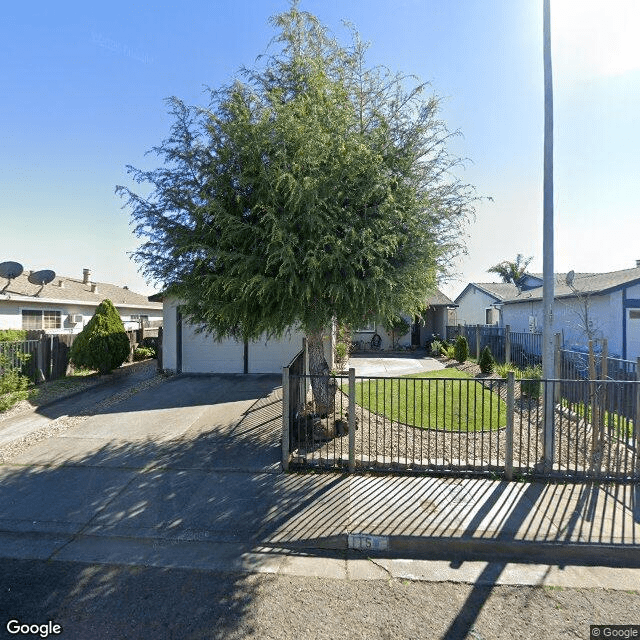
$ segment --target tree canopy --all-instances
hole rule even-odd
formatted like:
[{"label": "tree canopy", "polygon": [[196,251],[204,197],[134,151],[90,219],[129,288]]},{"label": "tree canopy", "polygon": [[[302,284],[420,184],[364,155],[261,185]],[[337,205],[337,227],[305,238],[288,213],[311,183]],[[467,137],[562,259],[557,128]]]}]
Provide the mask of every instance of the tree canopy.
[{"label": "tree canopy", "polygon": [[271,19],[278,34],[254,68],[241,70],[232,84],[211,91],[207,108],[188,106],[175,96],[168,100],[173,121],[170,136],[151,151],[162,161],[162,167],[149,171],[127,167],[137,183],[151,185],[150,195],[144,197],[125,187],[116,187],[131,210],[137,235],[145,240],[134,255],[145,274],[181,300],[184,316],[220,337],[231,334],[247,339],[280,334],[297,325],[309,335],[318,335],[335,318],[339,323],[360,325],[373,318],[392,320],[398,312],[419,313],[439,277],[448,272],[454,258],[463,250],[461,228],[473,211],[474,190],[454,176],[462,161],[446,149],[451,134],[439,116],[439,97],[425,96],[428,86],[410,77],[366,65],[366,47],[352,28],[350,45],[341,45],[312,14],[300,11],[295,1],[287,11]]},{"label": "tree canopy", "polygon": [[506,283],[512,283],[519,287],[526,273],[526,269],[533,259],[533,257],[524,258],[524,254],[517,254],[516,261],[511,261],[505,260],[493,266],[487,270],[490,273],[495,273]]}]

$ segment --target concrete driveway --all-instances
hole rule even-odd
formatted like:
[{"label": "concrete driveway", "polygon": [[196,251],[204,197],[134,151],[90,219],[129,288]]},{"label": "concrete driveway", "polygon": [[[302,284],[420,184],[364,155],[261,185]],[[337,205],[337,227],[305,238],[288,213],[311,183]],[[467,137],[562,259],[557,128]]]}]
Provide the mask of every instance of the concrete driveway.
[{"label": "concrete driveway", "polygon": [[371,376],[392,377],[437,370],[446,368],[439,361],[433,358],[414,353],[400,354],[369,354],[355,354],[350,357],[348,367],[355,368],[356,376]]}]

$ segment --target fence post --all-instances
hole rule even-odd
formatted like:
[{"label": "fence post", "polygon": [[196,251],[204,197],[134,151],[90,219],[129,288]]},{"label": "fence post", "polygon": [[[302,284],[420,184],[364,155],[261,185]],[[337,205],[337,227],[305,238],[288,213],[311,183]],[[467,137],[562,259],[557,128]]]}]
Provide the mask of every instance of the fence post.
[{"label": "fence post", "polygon": [[632,445],[635,452],[636,460],[636,476],[640,476],[640,357],[638,357],[636,361],[636,391],[635,396],[636,402],[633,429],[633,434]]},{"label": "fence post", "polygon": [[[562,377],[561,372],[561,333],[555,333],[554,356],[554,376],[557,381]],[[554,402],[557,404],[561,402],[561,394],[560,383],[556,382],[554,386]]]},{"label": "fence post", "polygon": [[507,418],[505,440],[505,479],[512,482],[513,476],[513,454],[514,432],[515,391],[515,374],[512,370],[507,373]]},{"label": "fence post", "polygon": [[46,366],[45,362],[46,360],[47,338],[43,335],[38,339],[37,350],[37,371],[36,375],[37,375],[38,382],[44,382],[46,379],[44,371],[45,371]]},{"label": "fence post", "polygon": [[355,369],[351,366],[348,371],[348,431],[349,435],[348,440],[348,450],[349,462],[348,460],[349,473],[353,473],[355,470],[355,415]]},{"label": "fence post", "polygon": [[511,338],[510,325],[507,324],[505,327],[505,364],[510,364],[511,360]]},{"label": "fence post", "polygon": [[[589,340],[589,378],[590,382],[589,387],[589,391],[591,410],[592,438],[592,460],[595,466],[596,458],[599,448],[599,409],[597,399],[596,382],[596,370],[593,340]],[[585,418],[588,418],[587,409],[585,407]]]},{"label": "fence post", "polygon": [[302,340],[303,360],[302,372],[304,376],[302,380],[303,382],[302,386],[304,397],[302,405],[306,405],[307,398],[308,392],[309,377],[308,364],[308,353],[307,338],[303,336]]},{"label": "fence post", "polygon": [[282,420],[282,463],[283,471],[288,471],[289,467],[290,441],[290,427],[289,404],[290,387],[289,386],[289,367],[283,367],[282,378],[283,397]]},{"label": "fence post", "polygon": [[477,324],[476,327],[475,335],[476,343],[476,360],[479,361],[480,357],[480,343],[481,329],[479,324]]}]

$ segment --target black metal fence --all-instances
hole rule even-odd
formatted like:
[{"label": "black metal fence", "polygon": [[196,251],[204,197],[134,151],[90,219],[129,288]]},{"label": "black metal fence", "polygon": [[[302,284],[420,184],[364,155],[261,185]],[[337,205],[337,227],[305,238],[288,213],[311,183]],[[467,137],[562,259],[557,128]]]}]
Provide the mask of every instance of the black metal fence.
[{"label": "black metal fence", "polygon": [[[622,481],[639,480],[638,436],[640,381],[604,381],[474,378],[357,377],[352,369],[349,376],[323,378],[335,399],[333,410],[322,415],[314,412],[313,403],[296,403],[296,411],[288,410],[285,421],[288,440],[283,456],[292,466],[369,471],[400,471],[416,473],[481,474],[501,474],[510,479],[515,476],[574,479],[596,478]],[[289,373],[285,385],[293,395],[296,389],[309,388],[311,376]],[[544,398],[552,403],[552,410],[545,413]]]}]

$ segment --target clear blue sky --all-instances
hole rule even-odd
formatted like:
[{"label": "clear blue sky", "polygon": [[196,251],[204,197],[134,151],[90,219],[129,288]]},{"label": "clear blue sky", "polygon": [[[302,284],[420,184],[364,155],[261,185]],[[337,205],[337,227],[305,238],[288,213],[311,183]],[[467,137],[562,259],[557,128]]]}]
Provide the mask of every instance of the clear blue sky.
[{"label": "clear blue sky", "polygon": [[[130,184],[124,166],[152,167],[156,160],[144,153],[167,135],[170,123],[163,100],[173,94],[192,104],[204,104],[203,85],[216,86],[229,80],[241,65],[251,65],[274,35],[267,18],[288,8],[286,0],[222,1],[72,3],[6,2],[0,10],[1,89],[0,114],[0,259],[21,261],[27,268],[52,268],[61,275],[81,277],[83,267],[91,267],[94,278],[151,293],[126,253],[138,246],[121,201],[114,193],[115,184]],[[488,266],[522,253],[536,257],[530,268],[542,270],[542,165],[543,131],[542,0],[302,0],[301,8],[313,12],[340,37],[347,38],[340,20],[349,19],[371,45],[370,60],[430,80],[435,93],[444,97],[443,116],[450,128],[464,133],[451,144],[455,152],[471,160],[461,178],[476,185],[479,193],[494,198],[478,205],[476,221],[468,227],[468,255],[458,263],[458,277],[443,288],[454,297],[468,281],[489,281]],[[640,171],[638,108],[640,101],[640,2],[636,0],[552,0],[555,109],[555,159],[556,271],[605,271],[632,267],[640,256],[640,209],[638,194]]]}]

